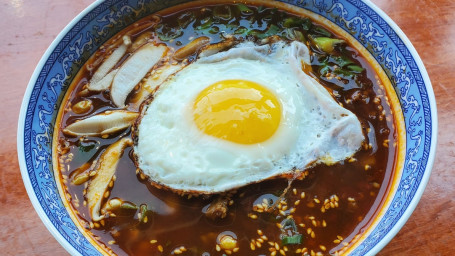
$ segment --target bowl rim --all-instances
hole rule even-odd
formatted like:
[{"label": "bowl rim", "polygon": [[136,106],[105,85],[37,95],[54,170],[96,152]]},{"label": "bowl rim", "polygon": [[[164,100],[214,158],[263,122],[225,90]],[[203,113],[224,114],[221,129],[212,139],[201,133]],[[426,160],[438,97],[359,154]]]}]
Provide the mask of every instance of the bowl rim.
[{"label": "bowl rim", "polygon": [[412,58],[417,63],[417,68],[420,72],[427,91],[432,125],[431,138],[432,142],[430,146],[428,159],[426,167],[418,188],[407,208],[400,217],[398,222],[393,227],[368,253],[368,255],[375,255],[387,245],[396,235],[401,229],[410,217],[411,216],[420,200],[427,185],[433,168],[436,151],[438,128],[437,106],[434,91],[427,71],[419,54],[409,39],[398,25],[383,11],[377,6],[369,0],[361,0],[366,4],[384,20],[389,25],[402,41],[411,54]]},{"label": "bowl rim", "polygon": [[84,17],[104,1],[105,0],[96,0],[79,13],[64,27],[50,44],[37,64],[35,69],[28,83],[23,97],[18,120],[17,139],[17,144],[18,160],[22,178],[25,187],[30,200],[37,214],[45,226],[52,235],[66,251],[72,255],[81,255],[62,235],[52,223],[47,215],[44,211],[35,193],[30,180],[27,167],[25,163],[24,142],[24,136],[23,132],[25,128],[25,121],[27,109],[30,102],[30,97],[35,83],[46,62],[59,43],[70,30]]},{"label": "bowl rim", "polygon": [[[366,255],[375,255],[386,246],[405,224],[417,206],[428,183],[435,159],[437,142],[438,125],[437,108],[436,101],[432,85],[428,74],[423,62],[409,39],[395,22],[383,11],[377,6],[369,0],[359,0],[369,7],[389,25],[410,52],[413,60],[414,60],[421,75],[427,92],[432,126],[431,137],[431,143],[429,151],[428,160],[420,183],[411,201],[397,222],[378,243],[371,248]],[[72,255],[81,255],[62,235],[52,223],[40,204],[32,186],[25,161],[24,144],[24,134],[26,113],[29,104],[32,91],[38,77],[48,59],[59,43],[81,19],[91,12],[98,6],[104,2],[104,0],[96,0],[73,18],[58,34],[49,46],[37,64],[24,93],[21,106],[18,120],[17,137],[17,148],[19,165],[24,185],[31,202],[34,208],[44,225],[65,250]]]}]

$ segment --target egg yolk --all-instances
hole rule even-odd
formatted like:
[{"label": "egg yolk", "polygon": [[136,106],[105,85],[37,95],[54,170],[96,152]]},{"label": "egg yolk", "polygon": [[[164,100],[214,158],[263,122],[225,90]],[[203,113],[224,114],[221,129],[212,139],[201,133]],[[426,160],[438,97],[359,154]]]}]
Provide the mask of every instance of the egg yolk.
[{"label": "egg yolk", "polygon": [[202,91],[197,97],[194,103],[193,110],[194,120],[198,128],[206,134],[222,139],[241,144],[253,144],[265,141],[271,137],[277,130],[281,119],[281,107],[279,102],[275,95],[264,87],[257,83],[245,80],[224,80],[213,84]]}]

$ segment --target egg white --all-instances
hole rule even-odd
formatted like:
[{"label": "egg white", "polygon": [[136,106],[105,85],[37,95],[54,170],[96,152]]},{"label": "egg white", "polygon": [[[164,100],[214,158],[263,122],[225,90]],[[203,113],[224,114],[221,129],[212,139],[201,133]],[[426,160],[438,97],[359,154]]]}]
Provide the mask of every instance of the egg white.
[{"label": "egg white", "polygon": [[[163,84],[154,96],[153,100],[147,107],[138,126],[137,139],[134,151],[136,155],[138,167],[153,181],[175,190],[209,193],[221,192],[291,172],[296,168],[303,169],[314,163],[320,162],[330,164],[347,158],[354,154],[360,146],[363,139],[360,123],[354,114],[338,105],[322,85],[302,71],[301,62],[309,63],[308,48],[303,44],[296,42],[289,44],[280,42],[272,45],[257,46],[252,43],[241,44],[225,52],[202,58],[189,65]],[[274,135],[264,142],[250,145],[239,144],[214,137],[204,133],[195,126],[192,112],[194,101],[200,92],[217,81],[239,79],[256,82],[271,91],[278,99],[281,105],[282,113],[280,125]]]}]

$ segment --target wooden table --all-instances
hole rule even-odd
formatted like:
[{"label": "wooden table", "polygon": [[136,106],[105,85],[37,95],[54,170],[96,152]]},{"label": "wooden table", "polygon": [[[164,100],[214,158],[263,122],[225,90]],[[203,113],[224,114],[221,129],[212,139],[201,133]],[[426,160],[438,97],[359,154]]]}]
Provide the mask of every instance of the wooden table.
[{"label": "wooden table", "polygon": [[[18,164],[16,149],[16,138],[17,120],[23,95],[29,79],[40,58],[53,39],[68,22],[93,1],[87,0],[61,0],[57,1],[47,0],[0,0],[0,104],[0,188],[0,255],[67,255],[67,253],[50,234],[42,223],[32,207],[23,185]],[[397,23],[409,38],[421,56],[430,76],[437,99],[439,122],[439,133],[437,155],[431,178],[420,202],[409,220],[398,234],[379,255],[452,255],[455,244],[455,177],[453,173],[455,168],[455,112],[450,104],[455,104],[455,70],[453,62],[455,61],[455,1],[451,0],[372,0]]]}]

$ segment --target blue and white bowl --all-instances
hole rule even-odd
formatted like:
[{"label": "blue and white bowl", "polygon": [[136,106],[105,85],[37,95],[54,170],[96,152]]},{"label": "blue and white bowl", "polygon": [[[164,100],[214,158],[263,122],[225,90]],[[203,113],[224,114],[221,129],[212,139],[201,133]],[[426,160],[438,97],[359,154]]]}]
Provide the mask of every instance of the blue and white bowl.
[{"label": "blue and white bowl", "polygon": [[[64,94],[79,70],[92,54],[108,39],[133,22],[162,9],[186,1],[180,0],[107,0],[95,2],[81,13],[60,33],[41,59],[28,85],[23,101],[19,119],[18,132],[18,149],[19,161],[24,183],[30,198],[38,214],[48,229],[66,250],[73,255],[102,255],[80,231],[70,217],[59,195],[52,166],[52,140],[55,119]],[[437,133],[437,115],[434,93],[427,73],[420,58],[408,39],[395,23],[379,9],[367,0],[280,0],[283,2],[297,6],[324,17],[338,26],[352,36],[369,51],[391,80],[400,104],[405,123],[406,143],[403,153],[403,168],[399,172],[393,191],[389,192],[388,200],[374,224],[351,252],[352,255],[374,255],[392,239],[407,220],[416,206],[423,192],[429,178],[434,159]]]}]

